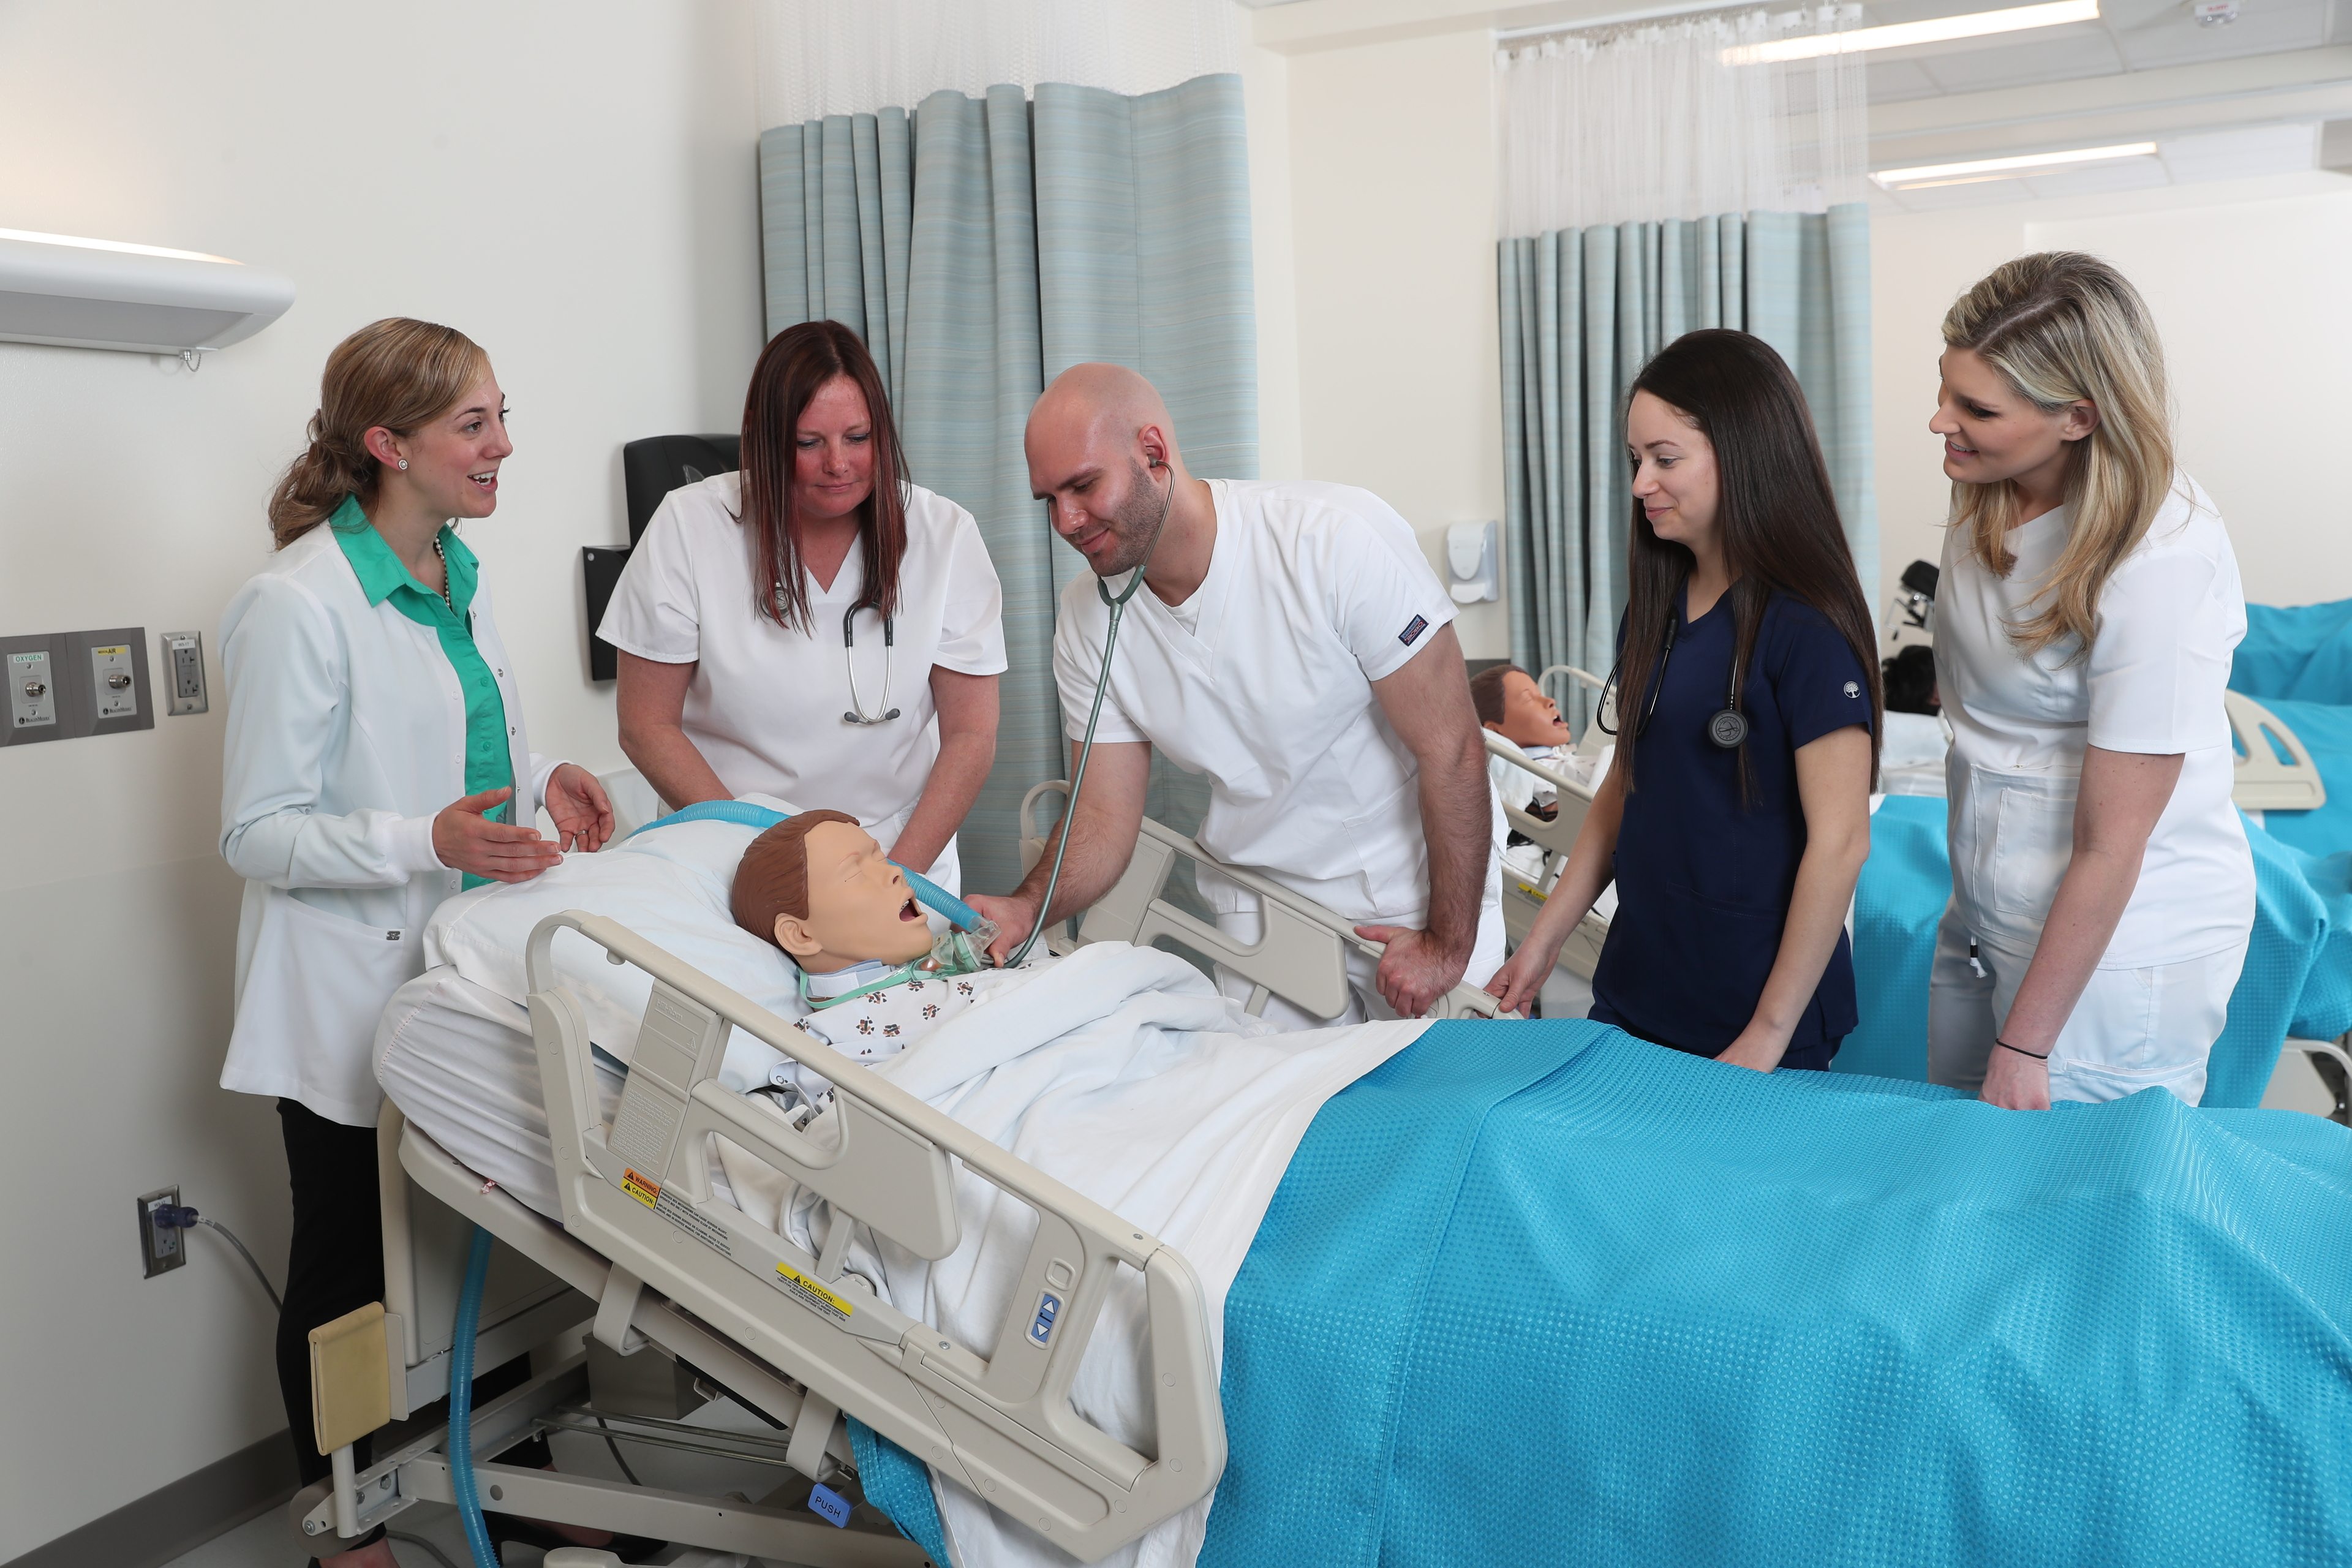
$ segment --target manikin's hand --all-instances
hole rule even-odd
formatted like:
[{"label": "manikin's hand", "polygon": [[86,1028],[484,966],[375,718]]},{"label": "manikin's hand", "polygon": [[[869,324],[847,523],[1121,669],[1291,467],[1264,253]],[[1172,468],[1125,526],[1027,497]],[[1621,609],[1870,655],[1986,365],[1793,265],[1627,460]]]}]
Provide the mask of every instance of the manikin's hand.
[{"label": "manikin's hand", "polygon": [[1025,940],[1034,927],[1035,912],[1028,900],[1015,897],[972,894],[964,900],[977,912],[996,924],[999,935],[987,953],[992,962],[1002,966],[1012,952]]},{"label": "manikin's hand", "polygon": [[502,788],[463,797],[442,810],[434,819],[430,839],[436,857],[445,867],[502,882],[512,883],[529,880],[561,861],[562,851],[530,827],[492,821],[484,816],[513,796],[512,788]]},{"label": "manikin's hand", "polygon": [[1752,1020],[1740,1035],[1714,1059],[1760,1072],[1769,1073],[1777,1068],[1786,1052],[1790,1034]]},{"label": "manikin's hand", "polygon": [[610,799],[598,779],[579,765],[568,763],[560,765],[550,776],[545,792],[544,805],[560,834],[562,849],[593,852],[610,840],[615,824]]},{"label": "manikin's hand", "polygon": [[1360,925],[1354,928],[1358,936],[1385,944],[1377,973],[1376,986],[1381,995],[1402,1018],[1417,1018],[1461,981],[1467,966],[1468,952],[1454,952],[1441,947],[1429,932],[1411,928],[1380,925]]},{"label": "manikin's hand", "polygon": [[1991,1049],[1979,1097],[1983,1102],[2009,1109],[2024,1110],[2046,1110],[2050,1108],[2048,1066],[2045,1062],[1997,1045]]}]

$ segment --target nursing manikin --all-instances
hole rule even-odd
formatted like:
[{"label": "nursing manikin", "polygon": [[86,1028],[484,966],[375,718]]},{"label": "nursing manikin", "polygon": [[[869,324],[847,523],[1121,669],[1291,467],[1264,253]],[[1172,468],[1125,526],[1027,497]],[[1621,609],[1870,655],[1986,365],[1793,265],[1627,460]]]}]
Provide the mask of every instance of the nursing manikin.
[{"label": "nursing manikin", "polygon": [[1937,416],[1955,508],[1943,554],[1935,651],[1938,692],[1954,737],[1947,764],[1953,899],[1939,929],[1931,973],[1930,1077],[2016,1109],[2118,1098],[2158,1086],[2195,1105],[2247,951],[2257,896],[2252,855],[2231,797],[2235,759],[2222,699],[2234,649],[2247,628],[2242,590],[2228,532],[2210,497],[2175,467],[2160,344],[2145,304],[2126,279],[2089,256],[2050,252],[2007,262],[1965,294],[1946,317]]},{"label": "nursing manikin", "polygon": [[[1088,768],[1066,835],[1011,896],[971,900],[1003,932],[1007,952],[1038,926],[1088,906],[1114,884],[1136,846],[1155,753],[1208,783],[1209,805],[1196,837],[1218,859],[1257,872],[1338,912],[1386,951],[1350,960],[1356,999],[1335,1023],[1382,1007],[1416,1016],[1463,978],[1482,983],[1504,957],[1493,801],[1449,598],[1404,520],[1370,493],[1341,485],[1202,479],[1188,475],[1166,407],[1148,381],[1122,366],[1082,363],[1061,374],[1034,407],[1024,437],[1033,489],[1049,502],[1051,524],[1091,568],[1064,590],[1055,623],[1055,669],[1076,768]],[[1259,940],[1261,914],[1253,895],[1203,870],[1199,881],[1223,928],[1244,943]],[[1109,583],[1136,589],[1112,653]],[[1266,1015],[1295,1025],[1321,1024],[1275,1001]],[[1064,858],[1058,898],[1043,910],[1053,866]]]},{"label": "nursing manikin", "polygon": [[[995,988],[1027,978],[1022,972],[983,969],[980,957],[957,936],[936,939],[907,879],[855,816],[829,809],[795,815],[761,834],[746,851],[734,879],[730,903],[737,925],[776,944],[801,969],[801,992],[812,1011],[794,1026],[853,1058],[868,1062],[893,1055]],[[798,1063],[786,1062],[771,1070],[771,1086],[812,1104],[824,1098],[826,1080]]]},{"label": "nursing manikin", "polygon": [[[1545,695],[1532,676],[1516,665],[1505,664],[1483,668],[1470,682],[1473,704],[1482,728],[1512,743],[1527,759],[1558,770],[1569,763],[1574,738],[1555,702]],[[1548,821],[1557,816],[1556,794],[1534,775],[1499,757],[1491,757],[1487,768],[1498,798],[1507,805],[1521,809]]]}]

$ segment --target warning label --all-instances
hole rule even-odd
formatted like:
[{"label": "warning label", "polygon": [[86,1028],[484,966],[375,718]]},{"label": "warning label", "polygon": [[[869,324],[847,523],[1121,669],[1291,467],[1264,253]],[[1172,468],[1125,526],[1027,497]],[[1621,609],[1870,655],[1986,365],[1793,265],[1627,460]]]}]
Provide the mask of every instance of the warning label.
[{"label": "warning label", "polygon": [[662,1191],[655,1206],[656,1214],[704,1245],[724,1256],[731,1257],[731,1249],[725,1233],[716,1223],[698,1212],[673,1191]]},{"label": "warning label", "polygon": [[625,1167],[622,1187],[624,1191],[648,1207],[656,1207],[662,1190],[660,1185],[646,1179],[633,1169]]},{"label": "warning label", "polygon": [[779,1262],[776,1267],[783,1289],[819,1313],[837,1322],[846,1322],[854,1313],[854,1307],[850,1300],[783,1262]]}]

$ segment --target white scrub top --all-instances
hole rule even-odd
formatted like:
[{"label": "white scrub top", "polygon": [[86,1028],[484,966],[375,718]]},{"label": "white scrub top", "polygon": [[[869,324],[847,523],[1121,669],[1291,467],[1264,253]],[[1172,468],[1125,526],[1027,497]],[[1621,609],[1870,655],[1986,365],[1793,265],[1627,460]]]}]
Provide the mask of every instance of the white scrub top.
[{"label": "white scrub top", "polygon": [[[1208,776],[1211,801],[1197,839],[1215,857],[1263,873],[1352,921],[1418,925],[1428,912],[1428,867],[1415,761],[1386,721],[1370,686],[1404,666],[1455,613],[1405,521],[1370,492],[1331,483],[1208,480],[1218,524],[1209,572],[1193,596],[1173,611],[1145,587],[1125,611],[1097,740],[1149,742],[1182,770]],[[1055,672],[1068,738],[1080,741],[1099,671],[1108,616],[1088,573],[1064,588],[1055,638]],[[1235,908],[1233,889],[1203,879],[1203,892],[1222,913]],[[1485,902],[1498,919],[1499,880],[1490,849]]]},{"label": "white scrub top", "polygon": [[[805,809],[828,808],[852,813],[887,847],[916,805],[940,749],[929,676],[934,667],[979,677],[1006,669],[999,582],[973,518],[954,501],[909,485],[894,647],[887,659],[881,617],[870,608],[856,614],[854,651],[843,647],[843,616],[864,584],[863,542],[855,542],[828,589],[808,581],[812,626],[790,630],[755,609],[752,531],[739,521],[740,476],[728,472],[671,492],[655,513],[623,572],[597,635],[618,648],[656,662],[698,664],[683,705],[682,728],[732,795],[773,795]],[[866,714],[898,707],[901,717],[874,725],[853,725],[848,657],[856,658],[858,695]]]},{"label": "white scrub top", "polygon": [[2036,596],[2069,538],[2069,509],[2061,508],[2009,531],[2015,564],[2005,580],[1986,569],[1958,528],[1948,531],[1937,599],[1935,656],[1942,706],[1954,737],[1947,762],[1951,858],[1957,910],[1973,933],[2015,952],[2032,952],[2072,855],[2074,805],[2085,748],[2185,757],[2179,782],[2151,836],[2135,889],[2101,966],[2147,968],[2208,956],[2247,942],[2256,902],[2252,855],[2231,797],[2235,758],[2222,699],[2234,648],[2247,630],[2242,582],[2224,525],[2210,500],[2187,475],[2180,475],[2145,537],[2111,574],[2100,596],[2097,634],[2086,654],[2068,637],[2029,658],[2021,654],[2006,631],[2041,607]]},{"label": "white scrub top", "polygon": [[[229,698],[225,740],[222,854],[247,882],[238,932],[235,1022],[221,1084],[231,1090],[290,1099],[341,1125],[373,1126],[383,1097],[373,1070],[375,1028],[394,991],[423,971],[421,931],[437,904],[460,889],[461,873],[442,866],[431,845],[432,818],[466,793],[467,710],[462,684],[432,628],[407,618],[389,599],[373,605],[329,525],[322,523],[278,553],[228,604],[220,636]],[[529,752],[520,697],[482,582],[470,603],[472,635],[504,701],[518,822],[534,818],[558,762]]]}]

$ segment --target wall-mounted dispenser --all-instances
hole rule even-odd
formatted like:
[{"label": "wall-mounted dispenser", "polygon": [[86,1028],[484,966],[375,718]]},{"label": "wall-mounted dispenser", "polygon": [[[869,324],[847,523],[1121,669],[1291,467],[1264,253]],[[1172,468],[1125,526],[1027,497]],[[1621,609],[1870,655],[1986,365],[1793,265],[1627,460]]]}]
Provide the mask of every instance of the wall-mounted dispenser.
[{"label": "wall-mounted dispenser", "polygon": [[115,241],[0,229],[0,341],[178,355],[190,359],[256,334],[289,310],[295,295],[292,281],[225,258]]},{"label": "wall-mounted dispenser", "polygon": [[1499,523],[1491,521],[1449,524],[1446,532],[1446,558],[1451,595],[1455,602],[1465,604],[1499,599]]}]

